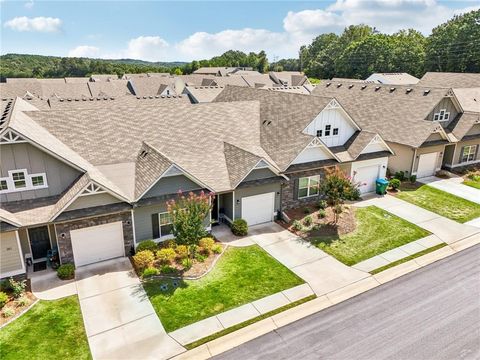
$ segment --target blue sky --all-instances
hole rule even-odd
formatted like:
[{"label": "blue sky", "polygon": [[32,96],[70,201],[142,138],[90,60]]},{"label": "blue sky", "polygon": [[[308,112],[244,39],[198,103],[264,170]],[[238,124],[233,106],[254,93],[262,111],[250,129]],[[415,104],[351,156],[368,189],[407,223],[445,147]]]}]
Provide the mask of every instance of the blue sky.
[{"label": "blue sky", "polygon": [[428,35],[433,27],[445,21],[455,14],[479,8],[479,1],[395,0],[338,0],[309,2],[275,1],[252,2],[216,1],[135,2],[131,1],[15,1],[1,0],[1,53],[24,53],[67,56],[83,56],[109,58],[135,58],[153,61],[189,61],[195,59],[209,58],[230,49],[253,51],[265,50],[271,60],[275,57],[295,57],[300,46],[307,43],[318,34],[329,32],[340,33],[346,25],[364,23],[377,27],[380,31],[391,33],[403,28],[414,28]]}]

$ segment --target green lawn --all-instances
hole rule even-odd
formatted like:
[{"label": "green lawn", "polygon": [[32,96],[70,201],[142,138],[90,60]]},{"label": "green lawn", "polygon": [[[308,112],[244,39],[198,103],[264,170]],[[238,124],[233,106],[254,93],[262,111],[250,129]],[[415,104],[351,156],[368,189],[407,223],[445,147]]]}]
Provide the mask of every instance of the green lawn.
[{"label": "green lawn", "polygon": [[[303,280],[282,265],[256,245],[246,247],[227,249],[211,272],[199,280],[184,281],[174,290],[171,280],[151,280],[143,284],[156,312],[165,328],[169,332],[241,305],[295,286],[302,284]],[[160,287],[163,283],[168,285],[168,291],[162,291]]]},{"label": "green lawn", "polygon": [[356,209],[357,228],[351,233],[345,235],[324,237],[317,237],[310,239],[314,244],[321,249],[336,258],[340,261],[350,266],[372,257],[415,240],[428,236],[429,232],[419,227],[381,209],[374,206]]},{"label": "green lawn", "polygon": [[73,296],[64,299],[52,301],[41,301],[22,316],[0,330],[0,356],[1,360],[18,359],[91,359],[91,358],[77,296]]},{"label": "green lawn", "polygon": [[413,191],[403,191],[396,196],[401,199],[443,216],[461,223],[466,222],[475,218],[480,217],[480,205],[426,185],[425,185]]},{"label": "green lawn", "polygon": [[470,180],[471,179],[467,179],[462,183],[465,185],[476,188],[476,189],[480,189],[480,181]]}]

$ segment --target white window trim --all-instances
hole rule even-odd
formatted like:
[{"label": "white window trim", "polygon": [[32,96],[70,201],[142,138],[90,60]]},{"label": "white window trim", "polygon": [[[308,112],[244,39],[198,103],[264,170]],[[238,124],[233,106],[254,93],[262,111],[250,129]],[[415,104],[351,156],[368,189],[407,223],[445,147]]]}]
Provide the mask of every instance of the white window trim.
[{"label": "white window trim", "polygon": [[[27,191],[48,188],[47,178],[45,173],[40,173],[28,174],[27,169],[19,169],[15,170],[8,170],[8,177],[0,178],[0,180],[5,180],[7,183],[7,190],[0,190],[0,194],[12,193],[17,192]],[[16,188],[13,178],[13,173],[17,173],[20,172],[24,172],[26,186],[22,188]],[[37,177],[42,175],[44,183],[45,184],[37,186],[33,186],[32,181],[32,177]]]},{"label": "white window trim", "polygon": [[[462,160],[461,163],[463,164],[472,162],[476,161],[475,156],[477,149],[478,144],[474,144],[472,145],[468,145],[463,148],[462,156]],[[472,155],[474,157],[470,160],[468,160],[468,157]],[[464,160],[465,155],[467,156],[467,160]],[[466,151],[468,148],[468,153],[466,153]]]},{"label": "white window trim", "polygon": [[[334,125],[330,124],[325,124],[324,128],[322,129],[315,129],[315,133],[318,138],[334,138],[340,136],[340,128],[338,127],[334,127]],[[330,130],[328,130],[330,133],[330,135],[325,135],[326,131],[326,126],[330,126]],[[335,135],[334,136],[333,131],[334,129],[338,129],[338,133]],[[322,131],[322,136],[318,136],[318,131]]]},{"label": "white window trim", "polygon": [[[298,199],[302,199],[311,197],[318,196],[319,195],[319,191],[315,194],[310,194],[310,190],[311,186],[310,184],[311,180],[315,178],[316,179],[318,184],[320,184],[320,175],[312,175],[314,176],[303,177],[298,179],[299,182],[298,187],[297,193]],[[305,196],[299,196],[299,193],[301,189],[305,189],[305,187],[300,188],[300,180],[306,178],[307,180],[307,188],[306,186],[307,191],[307,195]]]},{"label": "white window trim", "polygon": [[172,222],[164,224],[161,223],[161,215],[166,214],[170,214],[167,212],[160,212],[162,213],[158,213],[159,231],[160,239],[162,239],[173,238],[174,236],[175,235],[171,234],[162,235],[162,229],[161,231],[162,226],[170,225],[174,224]]},{"label": "white window trim", "polygon": [[[446,109],[441,109],[439,112],[435,113],[434,112],[433,121],[438,122],[442,122],[449,121],[450,119],[450,112],[447,112]],[[438,116],[438,119],[436,119],[434,118]],[[442,114],[443,111],[443,116]]]}]

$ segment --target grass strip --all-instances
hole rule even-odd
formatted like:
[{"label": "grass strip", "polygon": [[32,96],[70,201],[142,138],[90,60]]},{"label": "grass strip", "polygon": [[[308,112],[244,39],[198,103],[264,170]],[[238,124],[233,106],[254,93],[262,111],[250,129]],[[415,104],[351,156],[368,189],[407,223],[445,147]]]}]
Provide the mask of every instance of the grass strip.
[{"label": "grass strip", "polygon": [[294,307],[312,300],[317,297],[314,293],[312,295],[283,306],[274,310],[233,326],[208,336],[186,345],[185,346],[186,349],[189,350],[226,335],[240,329],[264,319],[287,310]]},{"label": "grass strip", "polygon": [[439,249],[447,245],[446,243],[442,243],[437,245],[406,257],[398,260],[386,265],[371,271],[370,270],[370,274],[374,275],[390,268],[411,260]]}]

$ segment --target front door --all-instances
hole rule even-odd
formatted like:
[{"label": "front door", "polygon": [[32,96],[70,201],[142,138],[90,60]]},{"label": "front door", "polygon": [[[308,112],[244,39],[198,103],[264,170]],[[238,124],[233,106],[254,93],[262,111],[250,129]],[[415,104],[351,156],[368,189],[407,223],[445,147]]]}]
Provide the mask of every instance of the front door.
[{"label": "front door", "polygon": [[218,224],[218,207],[219,197],[217,194],[214,199],[213,206],[211,211],[211,215],[212,223],[214,224]]},{"label": "front door", "polygon": [[28,232],[30,240],[32,255],[34,260],[47,257],[47,251],[51,249],[50,242],[49,232],[47,226],[41,226],[43,227],[32,228],[28,229]]}]

